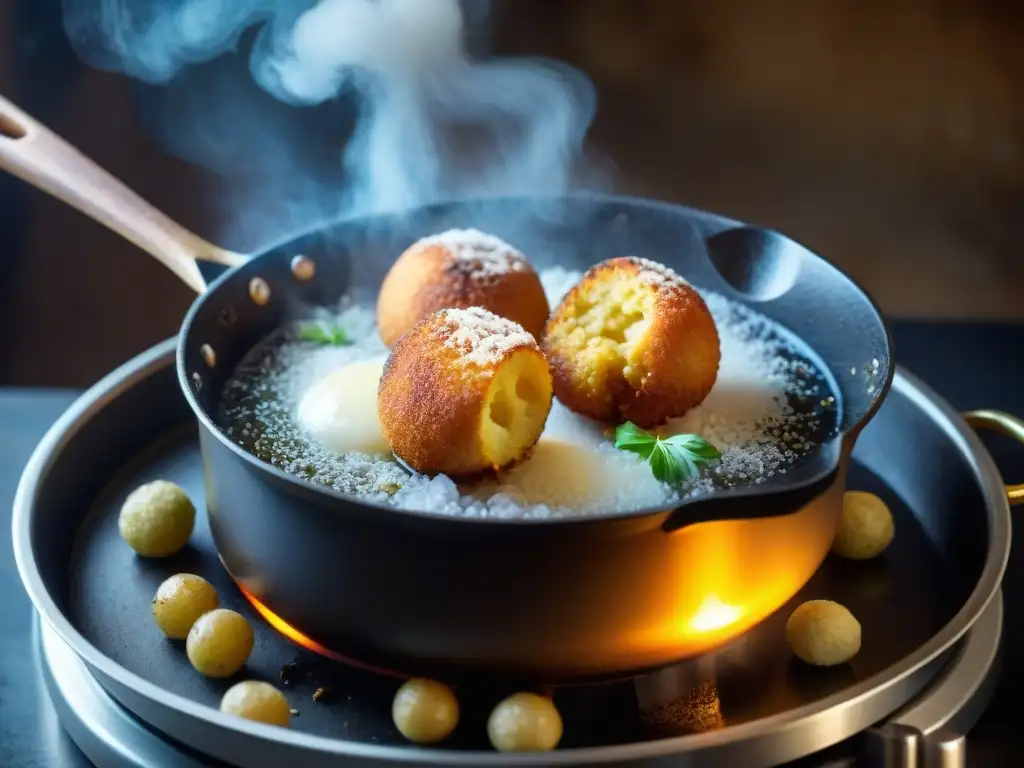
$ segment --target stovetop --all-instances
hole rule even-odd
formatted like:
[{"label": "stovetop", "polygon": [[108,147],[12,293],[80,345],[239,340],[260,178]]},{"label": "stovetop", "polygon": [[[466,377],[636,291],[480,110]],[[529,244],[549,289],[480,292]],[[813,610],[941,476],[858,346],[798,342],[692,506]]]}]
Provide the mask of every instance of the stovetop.
[{"label": "stovetop", "polygon": [[[0,766],[14,768],[53,766],[84,768],[89,764],[63,731],[50,704],[33,657],[31,606],[21,587],[13,561],[8,521],[0,521]],[[1024,415],[1024,389],[1020,385],[1024,364],[1017,355],[1024,346],[1024,325],[900,322],[894,324],[897,360],[922,377],[959,408],[994,407]],[[1024,623],[1013,608],[1024,591],[1024,554],[1012,554],[1004,585],[1005,617],[1003,674],[992,704],[968,739],[968,766],[1024,765],[1024,735],[1016,724],[1017,688],[1024,679]],[[11,499],[24,461],[44,431],[77,394],[71,391],[0,390],[0,498]],[[1009,482],[1024,478],[1024,456],[1017,445],[995,441],[988,443]]]}]

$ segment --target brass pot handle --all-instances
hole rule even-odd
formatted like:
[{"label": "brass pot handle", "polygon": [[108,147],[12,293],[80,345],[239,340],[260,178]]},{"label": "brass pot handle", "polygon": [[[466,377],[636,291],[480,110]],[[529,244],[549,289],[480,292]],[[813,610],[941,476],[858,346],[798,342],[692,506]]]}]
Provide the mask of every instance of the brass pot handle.
[{"label": "brass pot handle", "polygon": [[[971,427],[977,429],[981,428],[995,431],[1012,438],[1024,445],[1024,420],[1010,414],[996,410],[977,410],[964,413],[964,418]],[[1024,504],[1024,484],[1006,485],[1007,497],[1011,505]]]}]

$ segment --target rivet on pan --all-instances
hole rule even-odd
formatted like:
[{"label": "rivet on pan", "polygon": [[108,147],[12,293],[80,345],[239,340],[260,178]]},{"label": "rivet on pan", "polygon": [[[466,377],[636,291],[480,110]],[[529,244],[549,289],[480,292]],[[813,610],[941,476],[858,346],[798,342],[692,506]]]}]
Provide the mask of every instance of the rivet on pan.
[{"label": "rivet on pan", "polygon": [[259,306],[264,306],[270,301],[270,287],[264,279],[259,277],[253,277],[249,283],[249,295],[253,302]]},{"label": "rivet on pan", "polygon": [[208,344],[203,344],[200,348],[200,353],[207,366],[211,368],[215,367],[216,363],[216,354],[212,347]]},{"label": "rivet on pan", "polygon": [[194,388],[199,392],[202,388],[202,380],[200,376],[197,372],[192,372],[192,377]]},{"label": "rivet on pan", "polygon": [[315,276],[315,265],[313,261],[307,257],[302,255],[297,255],[292,260],[290,266],[293,274],[299,281],[309,281]]},{"label": "rivet on pan", "polygon": [[237,318],[234,310],[230,307],[226,307],[220,310],[219,317],[220,321],[224,326],[229,327],[234,324]]}]

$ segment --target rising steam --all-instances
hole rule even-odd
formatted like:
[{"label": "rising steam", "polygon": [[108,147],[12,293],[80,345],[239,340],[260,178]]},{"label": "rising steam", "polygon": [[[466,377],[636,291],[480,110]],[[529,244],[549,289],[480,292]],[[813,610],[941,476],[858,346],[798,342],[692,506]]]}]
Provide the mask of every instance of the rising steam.
[{"label": "rising steam", "polygon": [[[465,43],[467,28],[484,19],[488,10],[483,2],[442,0],[64,0],[66,29],[79,55],[90,64],[166,88],[158,127],[170,152],[231,175],[246,172],[245,218],[233,216],[244,240],[275,238],[330,217],[401,209],[435,201],[497,195],[566,192],[579,169],[584,137],[594,113],[594,92],[586,76],[566,66],[528,59],[477,59],[468,54]],[[341,155],[334,175],[323,171],[308,147],[323,137],[323,120],[311,129],[310,112],[324,118],[334,133],[325,144]],[[247,55],[249,73],[262,91],[247,94],[227,77],[231,64],[214,71],[207,66]],[[321,110],[346,99],[352,104],[348,125]]]}]

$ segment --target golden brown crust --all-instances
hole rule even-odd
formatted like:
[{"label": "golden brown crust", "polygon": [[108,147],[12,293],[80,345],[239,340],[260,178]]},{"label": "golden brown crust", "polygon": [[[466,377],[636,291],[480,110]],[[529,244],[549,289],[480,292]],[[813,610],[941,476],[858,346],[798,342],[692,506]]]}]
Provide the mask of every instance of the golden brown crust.
[{"label": "golden brown crust", "polygon": [[[711,312],[695,289],[663,266],[630,256],[606,260],[590,269],[554,310],[545,328],[542,346],[552,366],[556,396],[568,409],[604,422],[617,424],[628,420],[648,429],[684,414],[704,400],[716,381],[720,360],[719,336]],[[650,323],[629,347],[628,358],[634,381],[617,374],[601,381],[566,337],[576,325],[577,314],[611,281],[627,282],[640,294],[649,294],[652,309],[645,318]]]},{"label": "golden brown crust", "polygon": [[480,435],[489,386],[500,368],[518,355],[532,355],[547,364],[537,342],[518,325],[519,334],[506,340],[480,364],[468,363],[465,351],[450,343],[454,328],[445,320],[446,310],[430,314],[398,339],[385,365],[378,389],[378,413],[384,434],[395,453],[418,472],[429,474],[443,473],[456,478],[469,478],[495,468],[483,454]]},{"label": "golden brown crust", "polygon": [[521,255],[514,252],[509,255],[514,267],[501,273],[480,269],[480,263],[469,259],[457,259],[444,243],[429,239],[414,244],[399,257],[383,281],[377,302],[377,318],[380,335],[386,345],[393,346],[400,336],[429,314],[444,308],[482,307],[522,325],[529,333],[539,338],[549,312],[549,305],[538,275]]}]

